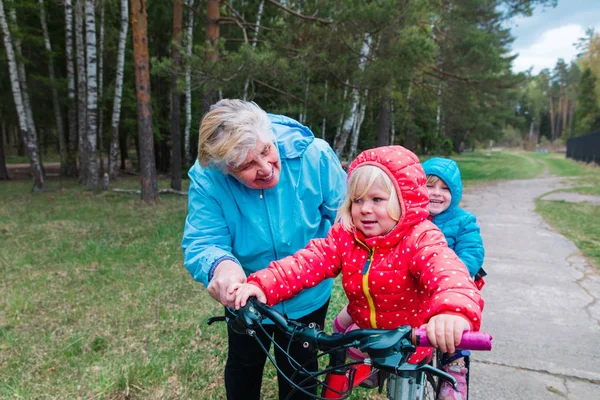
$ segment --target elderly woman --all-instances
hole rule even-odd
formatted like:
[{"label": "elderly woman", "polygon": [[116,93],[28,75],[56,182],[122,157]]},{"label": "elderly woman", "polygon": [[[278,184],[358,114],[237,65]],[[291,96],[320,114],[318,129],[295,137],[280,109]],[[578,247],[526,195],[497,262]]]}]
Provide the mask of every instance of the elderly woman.
[{"label": "elderly woman", "polygon": [[[204,284],[213,298],[225,306],[234,307],[235,293],[228,290],[232,284],[245,282],[247,275],[265,267],[272,261],[292,254],[306,245],[310,239],[325,236],[334,220],[338,206],[345,192],[345,174],[335,154],[325,141],[315,138],[308,128],[285,116],[266,114],[256,103],[224,99],[213,105],[202,121],[199,136],[198,160],[190,170],[189,209],[183,236],[184,263],[194,279]],[[254,338],[228,330],[228,355],[225,371],[225,383],[228,399],[259,399],[263,369],[267,357]],[[316,322],[323,326],[333,281],[326,281],[279,305],[279,311],[302,322]],[[297,343],[291,343],[290,354],[301,364],[311,361],[312,355]],[[270,324],[267,331],[281,347],[288,348],[288,338]],[[277,364],[290,377],[294,370],[285,356],[276,349]],[[278,376],[280,400],[286,398],[293,388],[282,376]],[[267,349],[271,341],[261,333],[259,337]],[[296,390],[294,399],[309,398]],[[314,358],[308,368],[316,371],[317,365]]]}]

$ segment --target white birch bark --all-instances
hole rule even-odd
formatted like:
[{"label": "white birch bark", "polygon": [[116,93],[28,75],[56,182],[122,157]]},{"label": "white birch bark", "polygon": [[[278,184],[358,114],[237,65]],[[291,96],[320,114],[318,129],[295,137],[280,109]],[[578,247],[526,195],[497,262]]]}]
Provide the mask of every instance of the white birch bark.
[{"label": "white birch bark", "polygon": [[75,81],[75,70],[73,50],[74,43],[73,38],[73,8],[71,0],[65,0],[65,51],[66,59],[67,81],[68,117],[68,159],[67,176],[73,177],[77,175],[77,144],[78,140],[77,129],[77,111]]},{"label": "white birch bark", "polygon": [[358,138],[359,140],[360,131],[364,118],[366,109],[368,94],[368,89],[364,89],[363,95],[359,109],[357,117],[355,120],[355,124],[352,130],[351,145],[349,153],[349,158],[350,160],[354,159],[357,154]]},{"label": "white birch bark", "polygon": [[5,47],[9,70],[9,74],[13,96],[16,108],[19,126],[21,132],[21,136],[27,148],[29,156],[31,170],[33,177],[33,191],[42,191],[44,188],[44,177],[39,156],[39,152],[35,138],[31,138],[33,132],[29,131],[18,74],[18,70],[16,58],[14,51],[11,34],[8,26],[3,1],[4,0],[0,0],[0,23],[3,34],[3,39]]},{"label": "white birch bark", "polygon": [[[29,135],[28,134],[29,139],[35,143],[35,146],[39,148],[37,132],[33,117],[33,113],[30,100],[25,67],[23,63],[18,61],[18,57],[22,57],[21,45],[21,41],[17,35],[14,40],[14,46],[17,57],[16,61],[18,77],[21,90],[22,98],[27,124]],[[14,8],[10,10],[10,16],[15,28],[18,26],[16,12]]]},{"label": "white birch bark", "polygon": [[105,4],[105,0],[100,0],[100,15],[98,39],[98,101],[97,99],[98,107],[98,138],[97,138],[100,168],[98,176],[104,176],[104,163],[103,128],[103,106],[102,108],[103,100],[103,61],[104,39],[104,26]]},{"label": "white birch bark", "polygon": [[[350,133],[356,133],[356,122],[357,114],[359,111],[360,95],[357,88],[353,88],[351,95],[352,103],[350,109],[350,113],[342,125],[342,131],[340,136],[340,140],[335,149],[337,155],[340,157],[346,144],[347,139]],[[363,38],[358,65],[359,71],[364,71],[371,45],[372,39],[371,35],[369,33],[365,33]],[[360,125],[357,129],[360,130]]]},{"label": "white birch bark", "polygon": [[97,56],[97,44],[94,0],[86,0],[85,7],[86,56],[87,72],[87,102],[86,117],[87,123],[86,127],[87,135],[88,158],[87,171],[85,185],[86,189],[91,190],[98,188],[98,177],[96,153],[97,133],[97,119],[98,115],[97,102],[98,91]]},{"label": "white birch bark", "polygon": [[186,33],[186,49],[185,49],[188,61],[185,68],[185,94],[186,96],[185,105],[186,123],[184,131],[184,148],[185,166],[190,167],[192,163],[190,141],[191,121],[192,111],[191,106],[192,102],[191,93],[191,67],[189,61],[192,55],[193,41],[194,13],[193,10],[194,0],[187,0],[188,14],[188,21]]},{"label": "white birch bark", "polygon": [[44,0],[39,0],[40,14],[40,18],[44,39],[45,48],[48,53],[48,61],[49,77],[52,82],[51,93],[56,123],[60,157],[60,166],[61,175],[65,175],[67,164],[67,152],[65,135],[59,102],[57,90],[54,84],[55,78],[55,74],[52,53],[52,48],[46,20],[46,14],[44,4]]},{"label": "white birch bark", "polygon": [[75,31],[76,53],[77,81],[77,105],[78,127],[79,155],[79,162],[80,182],[86,182],[87,167],[88,148],[86,134],[86,119],[87,103],[86,99],[87,91],[85,53],[85,44],[83,22],[83,13],[82,0],[75,0]]},{"label": "white birch bark", "polygon": [[[252,52],[251,54],[253,55],[257,44],[259,31],[264,5],[264,0],[261,0],[260,4],[259,5],[257,16],[257,20],[256,25],[254,31],[254,40],[252,44]],[[248,90],[250,78],[247,78],[244,85],[243,98],[243,100],[247,100]]]},{"label": "white birch bark", "polygon": [[123,82],[123,75],[125,55],[125,50],[128,27],[129,19],[128,0],[121,0],[121,26],[118,47],[117,66],[115,84],[115,90],[111,123],[112,135],[109,156],[109,174],[112,180],[118,176],[119,133],[119,128]]}]

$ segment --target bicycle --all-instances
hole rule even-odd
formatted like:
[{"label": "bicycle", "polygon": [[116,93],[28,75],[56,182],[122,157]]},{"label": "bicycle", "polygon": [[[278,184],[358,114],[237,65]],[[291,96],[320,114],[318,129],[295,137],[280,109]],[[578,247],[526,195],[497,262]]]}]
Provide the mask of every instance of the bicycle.
[{"label": "bicycle", "polygon": [[[286,378],[294,388],[316,399],[346,399],[351,395],[354,388],[360,385],[377,370],[380,394],[385,381],[387,398],[391,400],[436,400],[442,381],[449,381],[454,387],[457,383],[452,376],[439,369],[435,358],[416,364],[409,364],[407,360],[417,347],[431,347],[424,329],[414,329],[407,325],[393,330],[359,329],[341,334],[326,335],[316,323],[304,324],[287,318],[272,308],[251,297],[246,306],[237,311],[229,309],[230,316],[211,317],[208,321],[209,325],[217,321],[226,321],[235,332],[256,337],[256,329],[262,329],[262,321],[267,318],[294,340],[301,341],[304,347],[317,353],[317,357],[330,356],[327,368],[314,372],[310,372],[290,358],[297,371],[294,376]],[[458,348],[468,350],[491,350],[491,336],[484,332],[466,331]],[[369,356],[363,360],[346,362],[346,350],[350,347],[357,348]],[[321,385],[322,390],[320,395],[315,395],[307,390]],[[263,347],[270,361],[279,370],[272,356]],[[297,373],[303,379],[299,384],[293,382]],[[324,380],[318,377],[325,375]]]}]

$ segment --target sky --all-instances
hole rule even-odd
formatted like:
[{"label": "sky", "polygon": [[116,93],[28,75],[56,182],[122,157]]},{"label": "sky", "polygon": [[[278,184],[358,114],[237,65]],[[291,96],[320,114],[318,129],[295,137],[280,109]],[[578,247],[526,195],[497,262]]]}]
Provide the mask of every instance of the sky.
[{"label": "sky", "polygon": [[515,39],[512,46],[513,52],[520,54],[513,62],[513,72],[521,72],[532,68],[532,74],[536,74],[545,68],[552,69],[559,58],[563,58],[567,63],[574,60],[578,51],[574,45],[578,38],[584,37],[587,28],[593,28],[600,33],[600,0],[559,0],[555,8],[548,7],[544,8],[540,7],[536,8],[531,17],[518,17],[510,21],[506,26],[511,28],[511,32]]}]

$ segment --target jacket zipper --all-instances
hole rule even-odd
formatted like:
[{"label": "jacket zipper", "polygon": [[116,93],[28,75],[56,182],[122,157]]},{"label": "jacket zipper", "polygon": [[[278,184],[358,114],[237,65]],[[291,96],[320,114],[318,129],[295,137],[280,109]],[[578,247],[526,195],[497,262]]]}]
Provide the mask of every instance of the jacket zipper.
[{"label": "jacket zipper", "polygon": [[[275,257],[274,260],[278,260],[279,259],[274,241],[274,234],[271,222],[271,219],[267,202],[266,203],[266,198],[264,195],[263,189],[260,189],[259,195],[261,200],[264,200],[264,204],[267,216],[267,220],[270,234],[273,253]],[[285,304],[286,303],[282,304],[282,314],[286,314]]]},{"label": "jacket zipper", "polygon": [[369,275],[370,269],[374,256],[375,248],[370,248],[364,243],[357,239],[358,242],[366,248],[369,252],[368,258],[364,265],[362,273],[363,277],[362,278],[363,292],[367,300],[369,307],[369,319],[372,327],[377,329],[376,312],[374,304],[372,297],[368,288],[369,282]]}]

